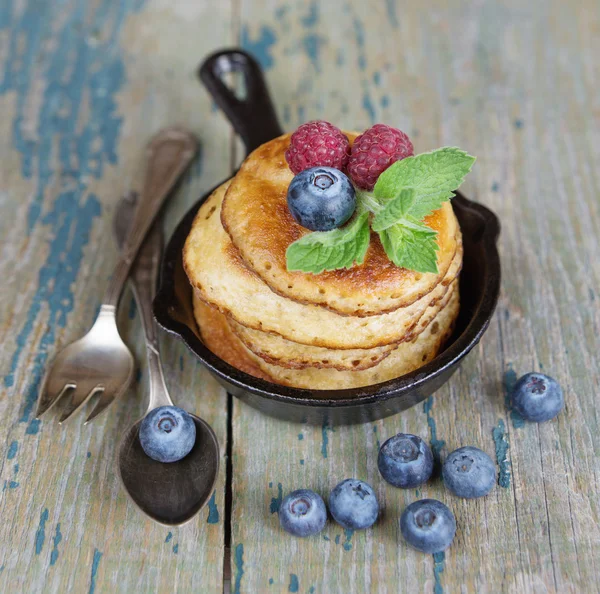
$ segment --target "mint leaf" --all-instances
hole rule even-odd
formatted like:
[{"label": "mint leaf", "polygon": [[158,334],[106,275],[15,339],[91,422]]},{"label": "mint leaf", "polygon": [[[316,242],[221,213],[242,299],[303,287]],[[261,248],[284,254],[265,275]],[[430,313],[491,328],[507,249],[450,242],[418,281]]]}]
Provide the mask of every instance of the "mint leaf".
[{"label": "mint leaf", "polygon": [[325,232],[314,232],[304,236],[290,245],[286,252],[287,270],[307,272],[318,274],[326,270],[333,270],[341,268],[350,268],[355,264],[362,264],[369,246],[370,234],[368,218],[369,212],[360,212],[344,227]]},{"label": "mint leaf", "polygon": [[416,196],[412,207],[406,214],[418,220],[422,220],[426,216],[435,210],[441,207],[443,203],[453,197],[453,191],[459,187],[475,161],[474,157],[455,147],[444,147],[428,153],[406,158],[393,164],[379,176],[374,188],[374,196],[380,203],[384,203],[397,197],[399,192],[402,188],[411,187],[415,189]]},{"label": "mint leaf", "polygon": [[413,206],[416,198],[416,192],[414,188],[410,187],[401,189],[397,197],[388,202],[376,215],[372,223],[373,230],[377,232],[382,231],[405,219],[408,213]]},{"label": "mint leaf", "polygon": [[435,239],[436,233],[427,227],[416,225],[412,227],[397,224],[378,233],[387,256],[397,266],[424,273],[431,272],[438,273],[437,260],[437,252],[439,248]]}]

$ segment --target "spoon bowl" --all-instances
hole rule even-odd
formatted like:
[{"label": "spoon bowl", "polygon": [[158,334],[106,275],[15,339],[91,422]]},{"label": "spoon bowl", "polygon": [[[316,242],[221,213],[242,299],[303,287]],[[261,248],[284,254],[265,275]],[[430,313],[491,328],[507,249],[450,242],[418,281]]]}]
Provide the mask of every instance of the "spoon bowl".
[{"label": "spoon bowl", "polygon": [[190,453],[181,460],[171,463],[161,463],[150,458],[143,450],[139,438],[139,429],[143,418],[134,423],[125,434],[121,441],[118,452],[118,465],[122,484],[133,503],[144,513],[157,522],[166,526],[177,526],[188,522],[207,502],[213,492],[219,469],[219,448],[217,439],[211,427],[202,419],[190,413],[196,425],[196,441]]}]

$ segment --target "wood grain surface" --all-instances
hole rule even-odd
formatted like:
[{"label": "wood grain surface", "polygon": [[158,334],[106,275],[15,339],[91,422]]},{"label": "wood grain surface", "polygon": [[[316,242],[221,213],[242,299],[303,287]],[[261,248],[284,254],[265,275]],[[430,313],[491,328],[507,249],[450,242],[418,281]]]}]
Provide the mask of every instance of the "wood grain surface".
[{"label": "wood grain surface", "polygon": [[[600,9],[597,2],[456,0],[417,2],[238,0],[190,2],[112,0],[5,0],[0,6],[0,316],[1,395],[0,592],[237,592],[241,593],[484,592],[597,592],[600,572],[600,308],[600,94]],[[463,189],[467,196],[491,207],[501,218],[502,293],[498,310],[484,338],[448,384],[423,404],[385,421],[350,427],[311,427],[272,420],[234,400],[229,435],[227,397],[182,345],[165,335],[162,345],[167,378],[176,402],[208,419],[217,433],[223,453],[222,470],[213,500],[191,525],[170,531],[145,519],[120,490],[113,456],[121,433],[143,411],[146,380],[140,328],[129,291],[120,309],[124,336],[141,365],[137,386],[102,419],[85,428],[82,414],[60,428],[51,417],[40,423],[32,418],[40,382],[48,359],[89,327],[117,256],[110,224],[118,196],[139,185],[144,143],[160,128],[176,122],[192,128],[202,141],[202,153],[165,213],[166,234],[201,193],[229,174],[244,153],[195,77],[196,66],[209,51],[236,44],[254,53],[263,65],[285,130],[321,116],[346,129],[361,129],[381,120],[409,133],[418,152],[455,144],[479,157]],[[382,481],[376,468],[377,445],[400,430],[426,437],[441,460],[456,447],[476,444],[498,462],[499,483],[488,497],[470,502],[450,496],[438,478],[419,490],[396,490]],[[296,488],[312,488],[327,497],[332,486],[351,476],[373,484],[382,506],[382,519],[371,529],[353,534],[330,522],[322,534],[302,541],[280,531],[276,511],[283,496]],[[423,555],[407,548],[399,533],[399,516],[406,505],[421,497],[436,497],[453,509],[459,526],[454,544],[445,554]],[[554,422],[530,425],[506,409],[506,394],[520,373],[541,369],[558,379],[565,389],[566,409]],[[226,444],[231,447],[231,517],[226,518]]]}]

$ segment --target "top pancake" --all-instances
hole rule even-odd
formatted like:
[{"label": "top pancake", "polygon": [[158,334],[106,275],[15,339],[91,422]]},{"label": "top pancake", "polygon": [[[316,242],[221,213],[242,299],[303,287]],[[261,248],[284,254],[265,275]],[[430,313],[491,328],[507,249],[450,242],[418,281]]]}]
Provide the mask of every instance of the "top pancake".
[{"label": "top pancake", "polygon": [[[380,314],[410,305],[431,291],[445,275],[456,251],[456,235],[458,224],[451,206],[448,202],[425,219],[424,223],[438,232],[438,273],[420,273],[398,267],[389,260],[376,234],[371,233],[371,241],[364,263],[360,266],[315,274],[288,271],[286,265],[286,250],[290,244],[310,232],[294,221],[287,205],[287,189],[294,176],[283,157],[291,135],[284,135],[262,145],[247,157],[228,188],[221,212],[221,220],[232,241],[247,266],[262,278],[271,290],[287,298],[303,303],[323,306],[339,314],[362,317]],[[352,143],[357,134],[345,133]]]}]

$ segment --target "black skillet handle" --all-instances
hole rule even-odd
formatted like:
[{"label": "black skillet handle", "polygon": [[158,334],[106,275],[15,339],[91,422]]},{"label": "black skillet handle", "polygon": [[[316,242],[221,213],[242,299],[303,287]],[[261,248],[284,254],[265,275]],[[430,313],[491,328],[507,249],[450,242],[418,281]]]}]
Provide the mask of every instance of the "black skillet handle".
[{"label": "black skillet handle", "polygon": [[[198,72],[200,78],[215,101],[225,114],[244,143],[248,154],[260,145],[281,135],[282,131],[259,64],[251,55],[240,49],[235,48],[219,51],[209,56],[201,65]],[[239,72],[243,73],[246,90],[246,95],[244,99],[239,99],[223,81],[223,75],[229,72]]]}]

